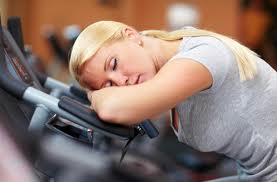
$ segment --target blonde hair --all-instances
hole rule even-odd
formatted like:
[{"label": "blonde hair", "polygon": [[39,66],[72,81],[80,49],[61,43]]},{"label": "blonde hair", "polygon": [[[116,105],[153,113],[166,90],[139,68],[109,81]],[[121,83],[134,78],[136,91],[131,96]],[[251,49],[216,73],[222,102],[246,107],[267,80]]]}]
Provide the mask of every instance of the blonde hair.
[{"label": "blonde hair", "polygon": [[89,60],[102,46],[113,41],[116,41],[121,40],[124,38],[121,32],[122,29],[129,26],[122,23],[111,21],[100,21],[90,25],[81,32],[81,33],[76,40],[72,48],[71,54],[70,57],[69,69],[72,76],[83,86],[79,79],[81,72],[80,74],[81,69],[85,62]]},{"label": "blonde hair", "polygon": [[212,32],[210,31],[192,28],[188,28],[186,29],[181,29],[170,32],[158,30],[150,30],[142,31],[141,33],[146,36],[149,36],[164,40],[170,41],[175,40],[181,39],[183,37],[209,36],[214,37],[220,40],[224,43],[230,48],[234,55],[236,59],[239,70],[240,78],[241,82],[246,80],[251,79],[256,75],[257,71],[257,67],[255,61],[254,63],[255,56],[259,56],[254,52],[252,51],[248,48],[234,40],[226,36]]},{"label": "blonde hair", "polygon": [[[81,73],[80,72],[82,65],[90,58],[105,44],[115,41],[122,40],[124,37],[122,33],[123,29],[128,26],[122,23],[117,22],[113,21],[101,21],[90,25],[85,29],[81,32],[73,46],[71,54],[69,67],[71,75],[79,82],[80,82],[79,78]],[[254,52],[249,49],[236,41],[226,36],[221,35],[210,31],[198,29],[182,29],[170,32],[158,30],[146,30],[141,32],[142,35],[149,36],[160,39],[169,41],[178,40],[184,37],[188,37],[207,36],[211,36],[216,38],[220,40],[228,46],[234,54],[236,59],[239,70],[240,77],[241,81],[252,79],[255,75],[257,71],[256,65],[254,61],[254,56],[258,56]]]}]

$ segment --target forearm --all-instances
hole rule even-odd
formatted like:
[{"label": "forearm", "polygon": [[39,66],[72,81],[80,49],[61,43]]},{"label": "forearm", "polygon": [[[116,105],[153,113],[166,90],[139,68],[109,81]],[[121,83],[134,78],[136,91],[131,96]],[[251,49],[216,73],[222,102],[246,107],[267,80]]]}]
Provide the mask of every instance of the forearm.
[{"label": "forearm", "polygon": [[158,91],[154,88],[154,85],[150,83],[131,86],[121,87],[108,88],[110,92],[105,98],[105,100],[100,103],[93,106],[96,111],[101,118],[109,122],[125,124],[130,125],[128,124],[133,124],[143,121],[141,120],[152,118],[165,111],[170,107],[174,107],[174,104],[170,99],[166,100],[160,100],[161,94],[156,92]]},{"label": "forearm", "polygon": [[129,86],[104,88],[98,91],[92,92],[91,99],[92,97],[92,105],[100,117],[102,119],[109,122],[125,124],[134,124],[162,113],[174,107],[178,103],[184,100],[195,93],[204,89],[210,86],[212,82],[211,74],[201,65],[193,61],[185,60],[187,61],[173,62],[166,65],[157,73],[155,77],[141,84]]}]

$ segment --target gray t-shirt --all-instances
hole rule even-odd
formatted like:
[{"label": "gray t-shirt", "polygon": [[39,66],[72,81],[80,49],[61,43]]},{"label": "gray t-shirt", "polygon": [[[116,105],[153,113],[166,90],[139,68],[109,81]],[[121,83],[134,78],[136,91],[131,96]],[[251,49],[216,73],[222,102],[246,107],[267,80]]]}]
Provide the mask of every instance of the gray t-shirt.
[{"label": "gray t-shirt", "polygon": [[204,65],[210,72],[213,78],[213,85],[208,89],[198,93],[190,97],[176,106],[176,110],[180,118],[179,125],[179,129],[176,133],[179,141],[184,143],[200,151],[207,152],[214,151],[225,155],[235,160],[237,160],[241,171],[238,176],[221,179],[214,181],[249,181],[253,182],[270,181],[277,181],[277,154],[276,150],[277,142],[277,76],[276,71],[260,58],[256,57],[258,72],[254,79],[242,82],[240,80],[238,67],[234,55],[228,47],[221,41],[213,37],[203,36],[201,37],[190,37],[184,38],[180,46],[179,51],[170,61],[173,61],[177,58],[187,58],[192,59]]}]

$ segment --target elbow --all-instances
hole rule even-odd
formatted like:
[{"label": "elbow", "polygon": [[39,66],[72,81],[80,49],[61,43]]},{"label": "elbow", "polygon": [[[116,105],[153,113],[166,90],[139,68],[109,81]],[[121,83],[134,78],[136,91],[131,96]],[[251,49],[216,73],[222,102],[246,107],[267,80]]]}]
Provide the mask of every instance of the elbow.
[{"label": "elbow", "polygon": [[130,120],[122,115],[119,114],[119,112],[114,112],[116,111],[108,109],[104,109],[98,112],[98,114],[99,118],[104,121],[110,123],[118,124],[123,125],[128,125],[126,126],[134,124],[133,122],[130,122]]},{"label": "elbow", "polygon": [[99,118],[104,121],[110,123],[125,125],[129,125],[132,124],[128,122],[123,114],[119,114],[123,112],[119,111],[119,108],[114,106],[115,105],[111,103],[113,102],[106,102],[108,103],[104,103],[100,106],[98,108],[96,111],[98,115]]},{"label": "elbow", "polygon": [[97,110],[98,117],[102,120],[106,122],[112,123],[121,124],[119,120],[118,121],[118,116],[115,115],[117,114],[110,109],[106,108],[99,108],[98,112]]}]

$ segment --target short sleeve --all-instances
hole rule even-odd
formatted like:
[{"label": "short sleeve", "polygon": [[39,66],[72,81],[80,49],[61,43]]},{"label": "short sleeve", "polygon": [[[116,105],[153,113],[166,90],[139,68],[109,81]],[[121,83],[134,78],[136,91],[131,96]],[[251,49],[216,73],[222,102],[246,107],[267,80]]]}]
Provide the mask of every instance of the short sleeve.
[{"label": "short sleeve", "polygon": [[170,61],[181,58],[190,59],[199,62],[207,68],[211,74],[213,79],[213,83],[210,88],[201,92],[207,93],[215,92],[219,88],[220,88],[224,81],[229,69],[230,63],[229,65],[230,59],[230,53],[227,47],[221,41],[216,38],[210,37],[194,37],[187,39],[189,40],[184,39],[182,43],[178,53],[173,57],[172,57]]}]

